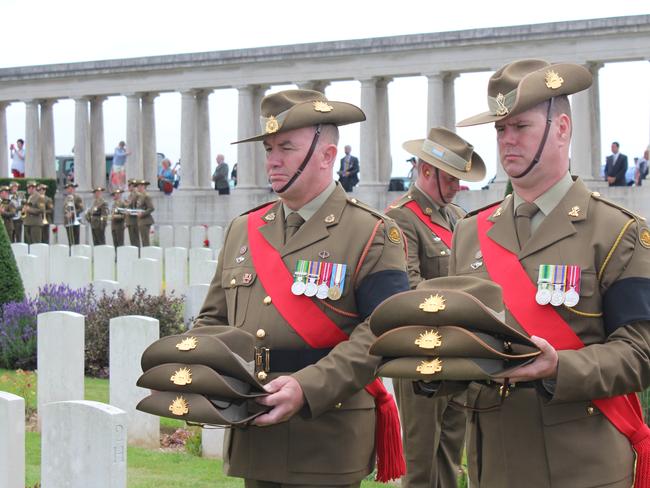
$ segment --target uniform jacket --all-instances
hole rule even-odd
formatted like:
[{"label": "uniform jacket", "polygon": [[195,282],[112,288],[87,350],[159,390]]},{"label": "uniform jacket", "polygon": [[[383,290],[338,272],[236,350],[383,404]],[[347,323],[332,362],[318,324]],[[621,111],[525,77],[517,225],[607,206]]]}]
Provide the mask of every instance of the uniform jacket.
[{"label": "uniform jacket", "polygon": [[212,179],[215,184],[215,189],[221,189],[229,187],[228,179],[228,175],[229,171],[228,165],[226,162],[217,165],[212,176]]},{"label": "uniform jacket", "polygon": [[104,229],[106,226],[107,217],[109,212],[107,202],[101,197],[94,199],[92,205],[86,215],[86,219],[90,222],[92,229]]},{"label": "uniform jacket", "polygon": [[2,217],[5,226],[8,234],[10,237],[13,230],[13,218],[15,214],[16,210],[11,200],[7,199],[7,200],[0,200],[0,213]]},{"label": "uniform jacket", "polygon": [[43,197],[45,198],[46,206],[46,214],[49,224],[53,224],[54,220],[54,202],[52,198],[46,195]]},{"label": "uniform jacket", "polygon": [[[306,401],[304,409],[288,421],[270,427],[233,429],[226,434],[224,470],[231,476],[294,484],[350,484],[362,479],[373,470],[375,420],[374,399],[362,388],[372,380],[377,361],[366,352],[374,337],[365,320],[377,304],[388,296],[408,288],[403,243],[395,224],[389,219],[352,199],[348,200],[342,188],[338,185],[322,206],[284,245],[285,219],[280,200],[265,211],[266,224],[261,231],[266,240],[279,251],[288,269],[293,273],[299,259],[347,264],[346,277],[342,296],[338,301],[311,299],[351,338],[335,346],[325,357],[292,374],[302,387]],[[250,257],[246,214],[233,220],[227,232],[219,258],[216,273],[195,326],[230,324],[255,334],[261,328],[265,333],[257,335],[259,347],[299,350],[310,348],[287,323],[272,304],[264,305],[266,293],[258,278]],[[270,373],[268,380],[283,374]]]},{"label": "uniform jacket", "polygon": [[346,179],[350,182],[351,186],[355,186],[359,181],[358,174],[360,167],[358,158],[354,156],[350,155],[350,167],[346,170],[350,173],[348,177],[344,176],[346,169],[345,161],[346,157],[343,157],[340,161],[340,171],[339,169],[340,180]]},{"label": "uniform jacket", "polygon": [[154,210],[153,202],[149,194],[146,191],[138,194],[136,202],[136,208],[144,211],[137,216],[137,221],[138,225],[152,225],[154,221],[152,214]]},{"label": "uniform jacket", "polygon": [[[127,208],[132,209],[136,209],[138,200],[138,192],[134,190],[135,191],[131,191],[127,199],[126,200]],[[137,227],[138,223],[137,216],[133,215],[126,215],[125,222],[128,227],[132,226]]]},{"label": "uniform jacket", "polygon": [[38,192],[34,191],[29,197],[24,207],[27,216],[24,219],[24,225],[29,226],[41,226],[45,210],[45,199]]},{"label": "uniform jacket", "polygon": [[[409,208],[403,206],[411,201],[415,201],[424,213],[430,216],[431,222],[451,231],[451,227],[420,189],[413,184],[407,193],[391,204],[386,214],[394,219],[404,234],[407,240],[409,284],[412,289],[422,280],[443,276],[447,276],[450,251],[446,244],[427,227]],[[453,223],[461,218],[466,214],[461,208],[453,204],[448,204],[446,209]]]},{"label": "uniform jacket", "polygon": [[619,152],[616,160],[614,163],[614,155],[610,155],[606,157],[605,175],[616,178],[614,183],[609,186],[627,186],[626,176],[626,172],[628,168],[628,159],[626,155]]},{"label": "uniform jacket", "polygon": [[[490,219],[494,224],[487,236],[507,249],[515,252],[531,280],[536,284],[540,264],[573,264],[581,267],[580,301],[572,310],[564,306],[555,308],[587,347],[577,351],[559,351],[559,366],[557,380],[537,388],[515,386],[500,408],[494,411],[470,414],[468,460],[472,487],[614,487],[629,488],[632,484],[634,456],[629,441],[591,404],[590,400],[644,390],[650,383],[650,234],[644,221],[614,204],[603,200],[577,179],[557,206],[542,222],[523,249],[519,249],[514,223],[513,198],[508,198],[500,204],[501,211],[494,210]],[[484,266],[476,266],[479,247],[475,215],[458,222],[454,235],[450,274],[489,278]],[[471,383],[467,392],[469,407],[485,408],[499,403],[498,389],[493,385]],[[512,327],[521,328],[508,312],[506,320]]]},{"label": "uniform jacket", "polygon": [[111,225],[113,229],[118,228],[124,228],[125,224],[125,214],[118,210],[127,208],[127,203],[121,199],[117,200],[113,200],[111,212]]},{"label": "uniform jacket", "polygon": [[16,210],[16,214],[14,216],[14,220],[21,220],[21,211],[25,202],[25,199],[21,196],[20,196],[16,193],[10,193],[10,200],[13,204]]},{"label": "uniform jacket", "polygon": [[84,208],[82,199],[79,195],[75,194],[69,194],[64,197],[63,203],[63,207],[64,225],[67,226],[73,225],[75,221],[75,216],[70,213],[66,207],[71,205],[68,203],[72,200],[77,218],[83,212]]}]

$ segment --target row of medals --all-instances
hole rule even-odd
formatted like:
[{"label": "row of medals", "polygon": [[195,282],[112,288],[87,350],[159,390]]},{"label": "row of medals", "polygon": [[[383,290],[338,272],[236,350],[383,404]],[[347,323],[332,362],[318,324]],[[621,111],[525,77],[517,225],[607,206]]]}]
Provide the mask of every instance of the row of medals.
[{"label": "row of medals", "polygon": [[543,265],[539,266],[538,285],[538,289],[535,297],[536,301],[539,305],[545,305],[550,304],[554,306],[566,305],[568,307],[573,307],[579,303],[579,291],[581,270],[579,266],[571,265]]},{"label": "row of medals", "polygon": [[304,295],[308,297],[315,297],[321,299],[328,298],[332,300],[337,300],[341,298],[343,290],[347,265],[345,264],[318,262],[317,261],[298,260],[293,276],[294,282],[291,287],[291,292],[295,295]]}]

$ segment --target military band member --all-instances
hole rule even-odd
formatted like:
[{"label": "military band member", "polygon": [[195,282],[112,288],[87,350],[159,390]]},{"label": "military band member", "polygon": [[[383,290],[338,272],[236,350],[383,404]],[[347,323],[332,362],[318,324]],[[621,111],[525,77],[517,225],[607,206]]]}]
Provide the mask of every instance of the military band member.
[{"label": "military band member", "polygon": [[[132,213],[126,213],[125,223],[128,230],[130,245],[133,246],[140,247],[140,239],[138,227],[138,220],[136,215]],[[138,199],[137,184],[137,179],[128,179],[128,185],[129,195],[126,200],[127,208],[131,210],[137,210],[137,197]]]},{"label": "military band member", "polygon": [[10,191],[10,198],[16,210],[13,220],[13,231],[10,236],[11,242],[23,242],[23,231],[22,210],[25,202],[24,193],[25,192],[19,191],[19,184],[13,180],[9,185]]},{"label": "military band member", "polygon": [[78,245],[80,242],[80,217],[84,209],[84,205],[80,196],[75,193],[75,189],[79,186],[75,183],[68,182],[65,186],[66,195],[63,200],[63,207],[64,225],[65,227],[69,245]]},{"label": "military band member", "polygon": [[[365,319],[386,296],[408,289],[403,237],[392,220],[352,198],[333,179],[333,166],[336,162],[338,126],[365,120],[363,112],[352,104],[328,101],[322,93],[309,90],[287,90],[264,97],[261,104],[263,134],[240,142],[263,141],[266,152],[266,172],[272,188],[280,198],[234,219],[227,231],[216,272],[195,327],[223,324],[239,327],[257,336],[259,360],[256,373],[270,395],[258,401],[273,408],[245,429],[234,428],[226,433],[224,466],[228,475],[245,478],[245,487],[331,486],[356,487],[374,468],[375,433],[389,445],[400,447],[398,422],[394,401],[373,378],[376,362],[367,352],[373,337]],[[383,429],[375,430],[376,404],[382,404],[380,420],[393,427],[392,436]],[[393,472],[381,465],[378,475],[387,479],[402,474],[397,465]],[[392,406],[393,422],[388,422],[382,414]]]},{"label": "military band member", "polygon": [[46,194],[47,189],[47,185],[41,183],[38,187],[39,194],[45,199],[46,212],[45,212],[47,224],[44,223],[42,227],[42,238],[41,242],[44,243],[49,244],[50,239],[50,226],[53,222],[54,218],[54,204],[53,199]]},{"label": "military band member", "polygon": [[12,236],[13,230],[13,219],[15,215],[16,210],[9,196],[9,186],[0,186],[0,212],[8,237]]},{"label": "military band member", "polygon": [[123,191],[120,189],[116,189],[111,192],[113,199],[111,211],[111,230],[113,243],[116,248],[124,245],[125,222],[127,203],[121,198]]},{"label": "military band member", "polygon": [[150,183],[144,180],[139,180],[137,183],[138,199],[137,197],[136,207],[138,211],[137,215],[137,219],[140,242],[143,247],[150,245],[150,232],[151,226],[155,223],[152,215],[154,208],[151,196],[146,192],[146,188]]},{"label": "military band member", "polygon": [[[409,285],[414,289],[422,280],[447,276],[452,233],[455,223],[466,214],[461,208],[451,203],[459,189],[459,178],[468,181],[480,181],[485,175],[485,165],[471,145],[451,131],[441,127],[430,129],[427,138],[407,141],[403,145],[404,149],[417,158],[417,179],[406,194],[388,207],[387,215],[393,218],[403,232],[407,242]],[[464,442],[466,414],[449,406],[450,397],[441,397],[432,400],[415,394],[411,380],[393,379],[402,424],[404,449],[407,465],[407,473],[401,481],[404,488],[456,487]]]},{"label": "military band member", "polygon": [[25,241],[27,244],[42,243],[42,232],[43,222],[46,218],[46,205],[44,197],[36,190],[37,186],[36,182],[30,181],[27,185],[27,189],[29,196],[26,203],[23,208],[25,233]]},{"label": "military band member", "polygon": [[109,212],[107,203],[102,196],[104,191],[104,187],[97,187],[93,189],[94,199],[86,215],[86,220],[90,223],[93,241],[93,245],[105,245],[106,241],[105,232],[106,225]]},{"label": "military band member", "polygon": [[511,371],[505,385],[471,383],[467,391],[467,406],[474,409],[468,427],[468,461],[471,486],[600,487],[617,488],[650,487],[649,430],[635,409],[640,407],[635,393],[650,387],[650,232],[644,219],[588,190],[582,181],[569,174],[569,148],[573,124],[568,95],[590,88],[593,76],[581,65],[529,59],[510,63],[497,71],[488,83],[488,111],[460,122],[459,126],[494,123],[500,160],[515,193],[498,204],[475,212],[458,223],[454,235],[449,274],[479,276],[496,282],[503,288],[507,324],[529,333],[542,352],[532,363]]}]

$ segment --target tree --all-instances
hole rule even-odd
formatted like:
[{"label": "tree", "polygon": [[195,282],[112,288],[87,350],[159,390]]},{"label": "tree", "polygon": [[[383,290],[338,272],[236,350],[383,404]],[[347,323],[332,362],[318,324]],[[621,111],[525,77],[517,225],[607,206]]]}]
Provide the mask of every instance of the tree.
[{"label": "tree", "polygon": [[17,264],[11,248],[9,238],[4,225],[0,224],[1,229],[0,232],[0,268],[3,272],[0,272],[0,307],[6,303],[14,301],[22,301],[25,295],[22,280],[18,270]]}]

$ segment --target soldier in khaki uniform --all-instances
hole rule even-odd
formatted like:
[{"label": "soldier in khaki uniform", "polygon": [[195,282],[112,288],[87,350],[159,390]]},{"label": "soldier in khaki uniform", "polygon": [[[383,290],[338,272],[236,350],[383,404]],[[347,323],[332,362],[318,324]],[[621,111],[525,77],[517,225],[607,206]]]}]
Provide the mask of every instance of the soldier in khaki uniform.
[{"label": "soldier in khaki uniform", "polygon": [[[273,408],[246,428],[232,428],[226,434],[224,467],[228,475],[246,478],[245,486],[269,488],[316,486],[356,487],[374,468],[376,404],[389,408],[397,418],[393,400],[372,378],[377,362],[367,352],[373,337],[366,320],[376,305],[388,296],[408,289],[403,238],[392,220],[352,198],[348,199],[342,187],[333,180],[339,126],[366,119],[360,109],[347,103],[328,101],[322,93],[309,90],[289,90],[266,96],[261,103],[263,134],[240,142],[263,141],[266,151],[266,169],[271,187],[281,197],[233,220],[228,228],[215,275],[195,326],[230,324],[256,335],[257,375],[271,394],[257,401]],[[388,422],[394,429],[387,445],[400,446],[398,425]],[[403,473],[398,469],[385,475],[387,479]],[[376,432],[382,439],[387,433],[382,428]]]},{"label": "soldier in khaki uniform", "polygon": [[136,207],[138,211],[137,216],[137,222],[140,241],[142,247],[149,246],[150,244],[150,230],[154,222],[152,214],[155,209],[150,195],[146,192],[146,188],[150,183],[144,180],[139,180],[137,183],[137,189],[138,195],[136,203]]},{"label": "soldier in khaki uniform", "polygon": [[79,218],[84,209],[84,205],[80,196],[75,193],[75,190],[78,185],[70,182],[65,185],[65,190],[66,194],[63,200],[63,217],[64,227],[65,227],[69,245],[78,245],[80,242],[80,223]]},{"label": "soldier in khaki uniform", "polygon": [[127,203],[121,198],[123,191],[120,189],[116,189],[111,192],[113,199],[111,214],[111,230],[113,243],[116,248],[124,245],[125,219],[126,216],[125,211],[127,207]]},{"label": "soldier in khaki uniform", "polygon": [[[130,245],[133,246],[140,247],[140,239],[138,227],[138,220],[136,215],[132,213],[127,213],[125,219],[125,223],[128,230]],[[125,200],[128,209],[133,210],[137,209],[137,201],[138,197],[137,186],[136,184],[138,180],[134,179],[129,179],[128,184],[129,195]]]},{"label": "soldier in khaki uniform", "polygon": [[46,217],[46,206],[44,197],[36,190],[37,186],[36,182],[30,181],[27,185],[27,190],[29,195],[28,199],[23,208],[24,217],[23,219],[25,230],[25,241],[27,244],[42,243],[42,231],[43,221]]},{"label": "soldier in khaki uniform", "polygon": [[528,332],[542,353],[534,362],[511,372],[505,386],[472,382],[467,391],[467,406],[473,410],[468,425],[468,461],[471,487],[591,487],[630,488],[634,483],[636,451],[636,487],[650,487],[649,430],[635,412],[636,394],[650,385],[650,232],[645,220],[592,192],[569,173],[569,147],[573,121],[567,95],[589,88],[593,77],[583,66],[530,60],[515,61],[499,69],[490,79],[488,87],[488,111],[460,122],[461,126],[494,122],[501,164],[512,181],[514,194],[498,204],[475,212],[458,223],[454,235],[449,274],[477,276],[497,282],[502,287],[508,325]]},{"label": "soldier in khaki uniform", "polygon": [[0,214],[2,218],[8,237],[11,237],[13,232],[13,219],[15,215],[16,211],[14,206],[9,197],[9,186],[0,186]]},{"label": "soldier in khaki uniform", "polygon": [[40,184],[38,187],[39,194],[44,198],[46,211],[45,213],[47,222],[47,224],[43,224],[42,229],[42,238],[41,242],[44,243],[49,244],[50,238],[50,226],[53,222],[54,218],[54,200],[45,193],[48,187],[44,184]]},{"label": "soldier in khaki uniform", "polygon": [[[406,194],[390,205],[387,213],[399,226],[407,240],[409,285],[414,289],[422,280],[447,276],[452,232],[455,224],[465,213],[461,208],[451,203],[459,188],[459,178],[468,181],[480,181],[485,175],[485,166],[481,158],[465,140],[445,128],[437,127],[430,130],[427,138],[408,141],[403,144],[404,149],[417,158],[417,179]],[[411,380],[393,379],[400,414],[407,471],[401,485],[407,488],[455,488],[461,461],[465,429],[465,413],[449,406],[450,396],[431,399],[414,394]]]},{"label": "soldier in khaki uniform", "polygon": [[102,187],[93,188],[94,200],[86,215],[86,220],[90,223],[91,227],[93,241],[93,245],[105,245],[106,241],[105,234],[106,223],[109,212],[107,203],[102,196],[105,189]]},{"label": "soldier in khaki uniform", "polygon": [[13,220],[13,231],[10,237],[11,242],[22,242],[23,227],[22,216],[22,211],[25,201],[24,196],[24,192],[18,192],[19,184],[13,180],[9,185],[10,191],[10,199],[16,210]]}]

